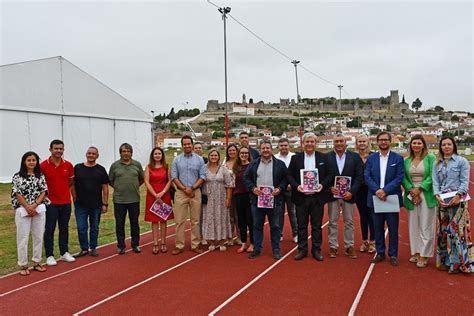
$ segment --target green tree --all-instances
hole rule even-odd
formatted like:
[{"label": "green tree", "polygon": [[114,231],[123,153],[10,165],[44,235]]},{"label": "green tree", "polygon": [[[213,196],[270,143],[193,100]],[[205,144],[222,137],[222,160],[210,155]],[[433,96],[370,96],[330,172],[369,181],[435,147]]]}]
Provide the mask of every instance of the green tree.
[{"label": "green tree", "polygon": [[454,115],[451,117],[451,121],[459,122],[460,118],[456,115]]},{"label": "green tree", "polygon": [[373,128],[371,129],[370,130],[370,135],[376,135],[382,131],[378,128]]},{"label": "green tree", "polygon": [[421,107],[422,105],[422,103],[419,98],[415,98],[417,99],[413,102],[411,107],[417,112]]},{"label": "green tree", "polygon": [[441,106],[435,106],[434,109],[434,111],[439,112],[444,112],[444,108]]},{"label": "green tree", "polygon": [[351,128],[359,127],[361,124],[360,125],[360,120],[358,119],[354,119],[352,120],[347,122],[346,127]]}]

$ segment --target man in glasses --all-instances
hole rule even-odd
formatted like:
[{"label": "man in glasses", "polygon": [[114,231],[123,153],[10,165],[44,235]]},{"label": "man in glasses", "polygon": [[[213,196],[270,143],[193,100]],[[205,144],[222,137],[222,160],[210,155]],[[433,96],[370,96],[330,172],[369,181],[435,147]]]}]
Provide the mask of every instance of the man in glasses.
[{"label": "man in glasses", "polygon": [[[398,237],[399,215],[399,207],[402,206],[402,199],[401,184],[404,174],[404,165],[403,158],[398,154],[390,150],[391,136],[388,132],[380,132],[377,136],[377,144],[379,148],[378,152],[368,157],[365,172],[365,180],[368,187],[368,197],[367,202],[368,206],[374,210],[373,217],[377,255],[371,262],[378,263],[385,260],[385,241],[384,230],[385,222],[387,223],[389,235],[389,241],[388,254],[390,258],[390,262],[392,266],[398,266]],[[398,207],[387,207],[385,203],[389,203],[391,198],[398,198]]]}]

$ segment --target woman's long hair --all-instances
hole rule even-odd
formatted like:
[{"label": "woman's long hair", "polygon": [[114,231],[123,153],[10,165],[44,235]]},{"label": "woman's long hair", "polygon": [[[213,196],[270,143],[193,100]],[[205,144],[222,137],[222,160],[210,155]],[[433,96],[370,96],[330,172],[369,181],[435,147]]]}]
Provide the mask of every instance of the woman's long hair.
[{"label": "woman's long hair", "polygon": [[236,161],[233,166],[232,170],[234,174],[236,174],[240,172],[242,170],[243,166],[242,161],[240,157],[240,151],[243,149],[247,149],[249,154],[248,155],[249,158],[248,159],[249,163],[252,159],[252,156],[248,147],[243,147],[239,149],[237,153],[237,157]]},{"label": "woman's long hair", "polygon": [[157,149],[158,150],[161,152],[162,156],[161,162],[162,166],[166,169],[168,169],[168,166],[166,162],[166,159],[164,151],[161,147],[154,147],[150,154],[148,166],[151,169],[155,167],[154,153]]},{"label": "woman's long hair", "polygon": [[421,154],[421,159],[424,159],[428,153],[429,152],[427,146],[426,142],[424,138],[421,134],[416,134],[410,139],[409,148],[409,155],[413,160],[415,156],[415,154],[412,148],[412,142],[415,140],[421,140],[424,146],[424,147]]},{"label": "woman's long hair", "polygon": [[226,161],[229,161],[230,160],[229,153],[228,153],[230,148],[233,147],[235,148],[237,153],[237,157],[238,157],[238,153],[239,149],[238,149],[237,145],[233,144],[230,144],[226,149]]},{"label": "woman's long hair", "polygon": [[210,163],[210,154],[214,152],[216,152],[218,156],[217,166],[218,165],[219,165],[220,160],[221,156],[220,158],[220,153],[216,148],[212,148],[208,153],[208,161],[207,165],[211,164]]},{"label": "woman's long hair", "polygon": [[453,154],[458,154],[457,151],[457,146],[455,141],[453,137],[449,136],[443,136],[440,141],[439,144],[438,158],[443,159],[444,159],[444,153],[442,152],[442,148],[441,146],[443,141],[447,139],[451,140],[451,141],[453,145]]},{"label": "woman's long hair", "polygon": [[26,159],[30,156],[34,156],[36,159],[36,165],[34,168],[34,173],[35,177],[40,178],[41,175],[40,160],[39,156],[34,152],[32,151],[27,151],[22,157],[21,162],[20,169],[18,173],[21,177],[26,178],[28,177],[28,171],[26,165]]}]

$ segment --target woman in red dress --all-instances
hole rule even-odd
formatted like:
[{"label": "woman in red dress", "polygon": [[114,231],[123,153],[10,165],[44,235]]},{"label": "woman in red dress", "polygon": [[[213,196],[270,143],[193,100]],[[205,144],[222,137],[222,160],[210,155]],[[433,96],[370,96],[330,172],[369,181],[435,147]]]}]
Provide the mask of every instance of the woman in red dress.
[{"label": "woman in red dress", "polygon": [[169,191],[171,186],[171,179],[169,170],[166,161],[164,151],[159,147],[155,147],[150,154],[150,159],[144,173],[144,179],[147,189],[145,213],[145,221],[152,223],[153,247],[153,254],[158,254],[160,250],[158,243],[159,233],[160,231],[161,243],[161,252],[167,252],[166,241],[167,220],[173,219],[173,213],[165,220],[149,210],[156,200],[161,200],[165,203],[171,206],[171,196]]}]

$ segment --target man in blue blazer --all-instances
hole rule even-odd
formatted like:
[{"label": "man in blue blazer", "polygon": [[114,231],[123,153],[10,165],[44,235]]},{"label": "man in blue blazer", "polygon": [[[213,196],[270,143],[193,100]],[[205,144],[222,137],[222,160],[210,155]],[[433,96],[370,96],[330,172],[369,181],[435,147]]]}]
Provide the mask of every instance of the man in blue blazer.
[{"label": "man in blue blazer", "polygon": [[[260,147],[261,157],[251,161],[244,174],[244,183],[250,193],[250,201],[253,220],[254,248],[253,252],[249,255],[249,259],[254,259],[261,254],[263,239],[263,230],[266,215],[270,226],[271,244],[273,253],[273,258],[277,260],[281,259],[280,244],[281,229],[280,226],[280,220],[283,204],[283,194],[287,187],[287,170],[286,165],[282,161],[275,158],[272,154],[272,147],[270,141],[265,140],[261,142]],[[261,208],[257,206],[258,198],[262,193],[260,186],[272,186],[274,189],[272,193],[274,200],[273,208]]]},{"label": "man in blue blazer", "polygon": [[[402,199],[401,184],[404,174],[404,165],[403,158],[398,154],[390,150],[391,136],[388,132],[380,132],[377,136],[377,143],[380,150],[368,157],[365,172],[365,180],[368,187],[368,196],[367,201],[368,207],[374,209],[374,204],[373,199],[378,199],[385,201],[389,195],[397,195],[401,207],[402,205]],[[389,245],[388,254],[390,257],[390,262],[392,266],[398,266],[398,238],[399,212],[385,213],[378,213],[374,210],[373,218],[377,253],[376,257],[372,261],[372,263],[378,263],[385,260],[385,246],[384,227],[386,221],[389,233]]]}]

